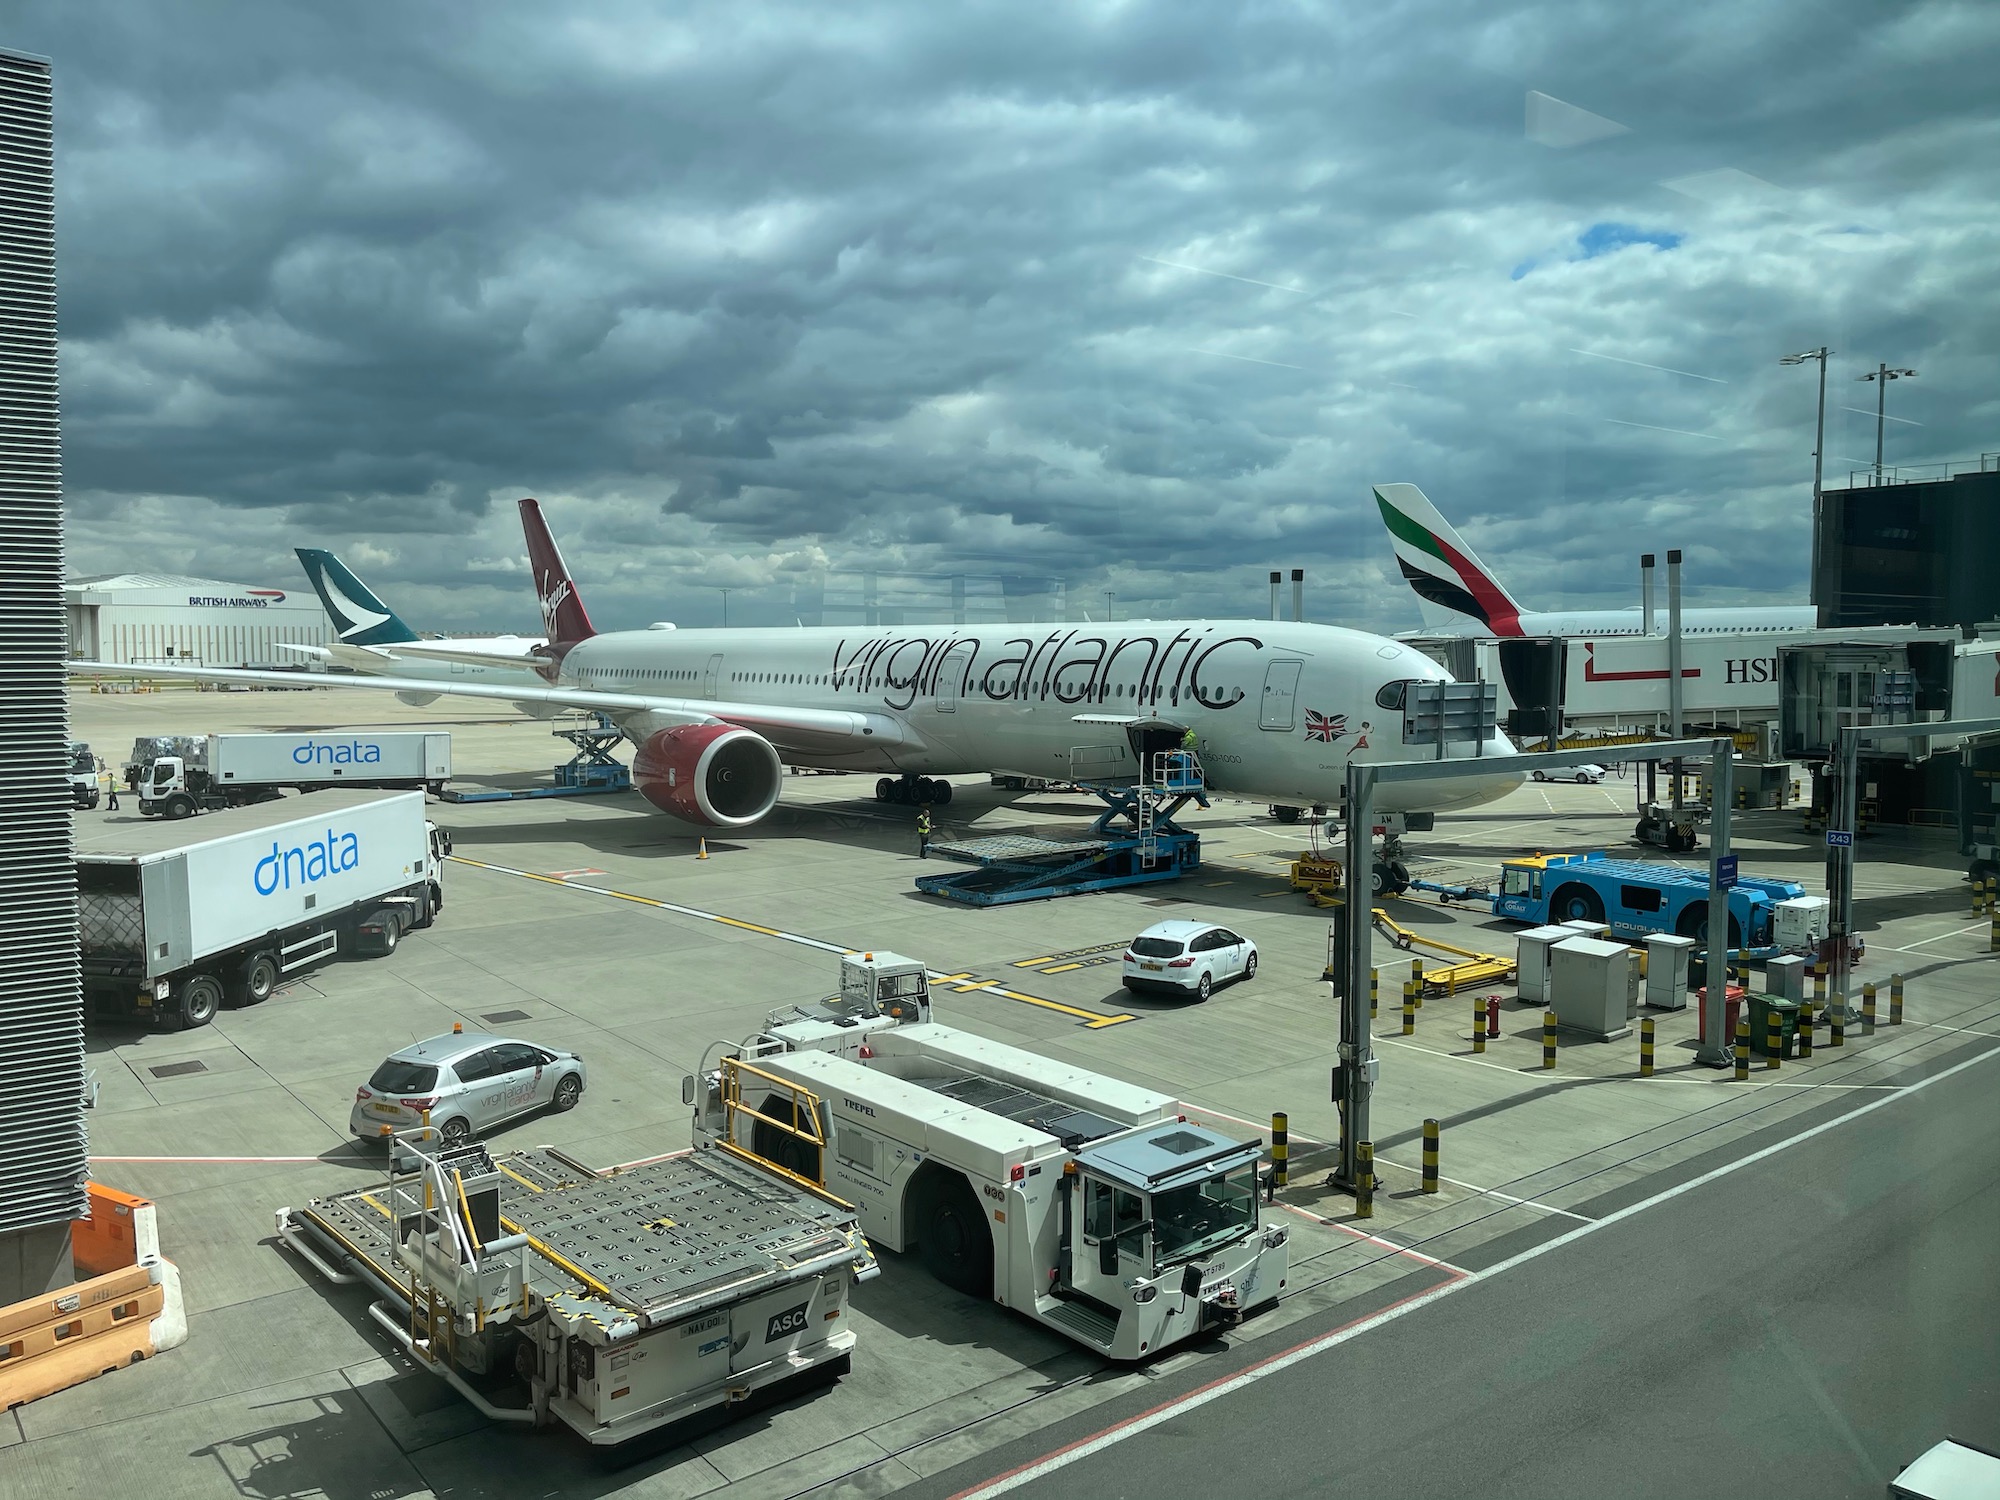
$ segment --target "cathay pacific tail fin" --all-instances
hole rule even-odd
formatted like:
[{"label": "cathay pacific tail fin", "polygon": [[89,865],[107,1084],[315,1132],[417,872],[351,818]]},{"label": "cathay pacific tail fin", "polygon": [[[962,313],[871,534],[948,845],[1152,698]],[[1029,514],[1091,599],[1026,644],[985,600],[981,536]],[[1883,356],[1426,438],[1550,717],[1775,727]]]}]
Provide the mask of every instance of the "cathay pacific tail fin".
[{"label": "cathay pacific tail fin", "polygon": [[1416,485],[1404,482],[1374,485],[1373,492],[1392,540],[1400,571],[1416,593],[1426,626],[1463,629],[1468,625],[1482,627],[1497,636],[1521,636],[1521,606]]},{"label": "cathay pacific tail fin", "polygon": [[342,644],[369,646],[414,642],[420,637],[329,551],[323,549],[299,548],[295,552],[331,620]]}]

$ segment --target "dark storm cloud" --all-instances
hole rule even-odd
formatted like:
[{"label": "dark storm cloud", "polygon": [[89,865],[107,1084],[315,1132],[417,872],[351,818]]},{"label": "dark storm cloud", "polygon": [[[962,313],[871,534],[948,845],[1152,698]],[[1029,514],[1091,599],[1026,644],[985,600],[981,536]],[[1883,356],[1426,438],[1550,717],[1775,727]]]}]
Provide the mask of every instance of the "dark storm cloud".
[{"label": "dark storm cloud", "polygon": [[[1069,577],[1076,601],[1117,590],[1120,612],[1258,612],[1266,566],[1307,565],[1320,617],[1387,627],[1415,623],[1367,498],[1371,480],[1417,481],[1536,604],[1618,595],[1641,548],[1688,547],[1692,582],[1724,597],[1796,595],[1804,577],[1811,378],[1772,362],[1795,347],[1835,344],[1837,388],[1880,356],[1924,371],[1896,389],[1892,457],[1946,459],[1995,447],[1993,202],[2000,146],[1990,95],[2000,21],[1975,5],[1382,6],[549,6],[31,5],[3,41],[56,59],[67,457],[78,564],[290,579],[293,543],[342,546],[378,585],[424,589],[405,611],[442,626],[527,624],[511,498],[543,494],[600,618],[710,620],[727,585],[734,619],[790,619],[799,578],[857,569]],[[1529,88],[1629,128],[1570,150],[1535,144],[1523,128]],[[1836,411],[1828,453],[1873,455],[1873,421]]]}]

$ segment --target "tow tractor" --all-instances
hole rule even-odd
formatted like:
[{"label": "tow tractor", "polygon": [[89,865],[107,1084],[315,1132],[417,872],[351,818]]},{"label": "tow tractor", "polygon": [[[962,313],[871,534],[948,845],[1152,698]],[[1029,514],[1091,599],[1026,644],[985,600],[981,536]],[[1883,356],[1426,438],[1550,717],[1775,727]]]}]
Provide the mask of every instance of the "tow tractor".
[{"label": "tow tractor", "polygon": [[683,1080],[698,1145],[758,1167],[778,1182],[851,1200],[871,1241],[898,1252],[916,1249],[938,1280],[968,1295],[995,1300],[1113,1360],[1140,1360],[1275,1300],[1289,1276],[1288,1228],[1259,1219],[1260,1141],[1236,1141],[1191,1121],[1167,1096],[932,1022],[924,966],[896,954],[844,956],[841,992],[825,1001],[770,1014],[763,1030],[740,1044],[711,1050],[717,1064]]},{"label": "tow tractor", "polygon": [[[1431,831],[1434,827],[1434,813],[1380,813],[1372,827],[1372,837],[1381,843],[1373,859],[1370,880],[1371,899],[1403,894],[1415,883],[1404,858],[1406,852],[1401,839],[1405,833]],[[1291,862],[1290,881],[1293,888],[1310,894],[1318,905],[1340,904],[1345,877],[1342,860],[1330,854],[1322,854],[1316,850]]]},{"label": "tow tractor", "polygon": [[[331,1283],[360,1283],[376,1298],[369,1315],[422,1367],[440,1376],[490,1419],[537,1427],[559,1420],[596,1445],[618,1444],[705,1409],[738,1405],[765,1389],[846,1374],[856,1336],[847,1313],[850,1287],[880,1273],[851,1206],[825,1192],[776,1178],[727,1151],[687,1151],[598,1172],[551,1146],[493,1156],[482,1144],[439,1147],[426,1126],[395,1134],[385,1179],[275,1214],[279,1238]],[[517,1404],[496,1402],[511,1375]]]},{"label": "tow tractor", "polygon": [[[1492,904],[1496,916],[1534,926],[1578,920],[1603,921],[1619,939],[1635,941],[1654,933],[1674,933],[1706,942],[1709,872],[1668,865],[1609,859],[1601,851],[1582,854],[1540,854],[1503,860],[1501,891]],[[1764,958],[1781,951],[1778,924],[1780,906],[1804,898],[1805,888],[1797,882],[1742,875],[1729,891],[1729,946]]]}]

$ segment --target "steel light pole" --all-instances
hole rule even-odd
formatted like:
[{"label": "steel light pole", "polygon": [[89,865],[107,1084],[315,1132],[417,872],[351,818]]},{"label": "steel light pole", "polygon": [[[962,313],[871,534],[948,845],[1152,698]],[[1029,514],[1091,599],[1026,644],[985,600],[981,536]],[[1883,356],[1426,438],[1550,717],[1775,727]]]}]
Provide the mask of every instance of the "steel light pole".
[{"label": "steel light pole", "polygon": [[727,628],[727,604],[730,588],[711,585],[721,594],[722,602],[722,628]]},{"label": "steel light pole", "polygon": [[1812,498],[1813,564],[1810,573],[1810,588],[1811,602],[1818,603],[1818,572],[1821,553],[1823,449],[1827,359],[1831,351],[1826,345],[1815,349],[1784,357],[1778,362],[1782,365],[1795,365],[1815,360],[1819,367],[1817,416],[1814,449],[1814,468]]},{"label": "steel light pole", "polygon": [[1107,602],[1107,623],[1115,620],[1115,591],[1107,590],[1105,594]]},{"label": "steel light pole", "polygon": [[1902,378],[1915,378],[1918,372],[1913,369],[1889,367],[1885,364],[1878,364],[1878,370],[1858,377],[1858,381],[1878,383],[1878,416],[1876,449],[1874,467],[1874,484],[1879,485],[1882,480],[1886,390],[1889,382]]}]

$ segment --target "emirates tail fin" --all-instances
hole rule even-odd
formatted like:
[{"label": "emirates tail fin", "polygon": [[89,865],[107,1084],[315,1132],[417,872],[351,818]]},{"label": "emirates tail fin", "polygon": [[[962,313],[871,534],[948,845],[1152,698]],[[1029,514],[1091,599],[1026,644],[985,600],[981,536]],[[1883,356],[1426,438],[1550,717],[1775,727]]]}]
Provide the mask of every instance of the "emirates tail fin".
[{"label": "emirates tail fin", "polygon": [[548,529],[536,499],[525,498],[518,502],[533,578],[550,647],[557,653],[596,634],[574,583]]},{"label": "emirates tail fin", "polygon": [[1416,485],[1404,483],[1374,485],[1373,492],[1392,540],[1400,571],[1417,594],[1426,624],[1433,627],[1477,625],[1497,636],[1521,636],[1521,606]]}]

